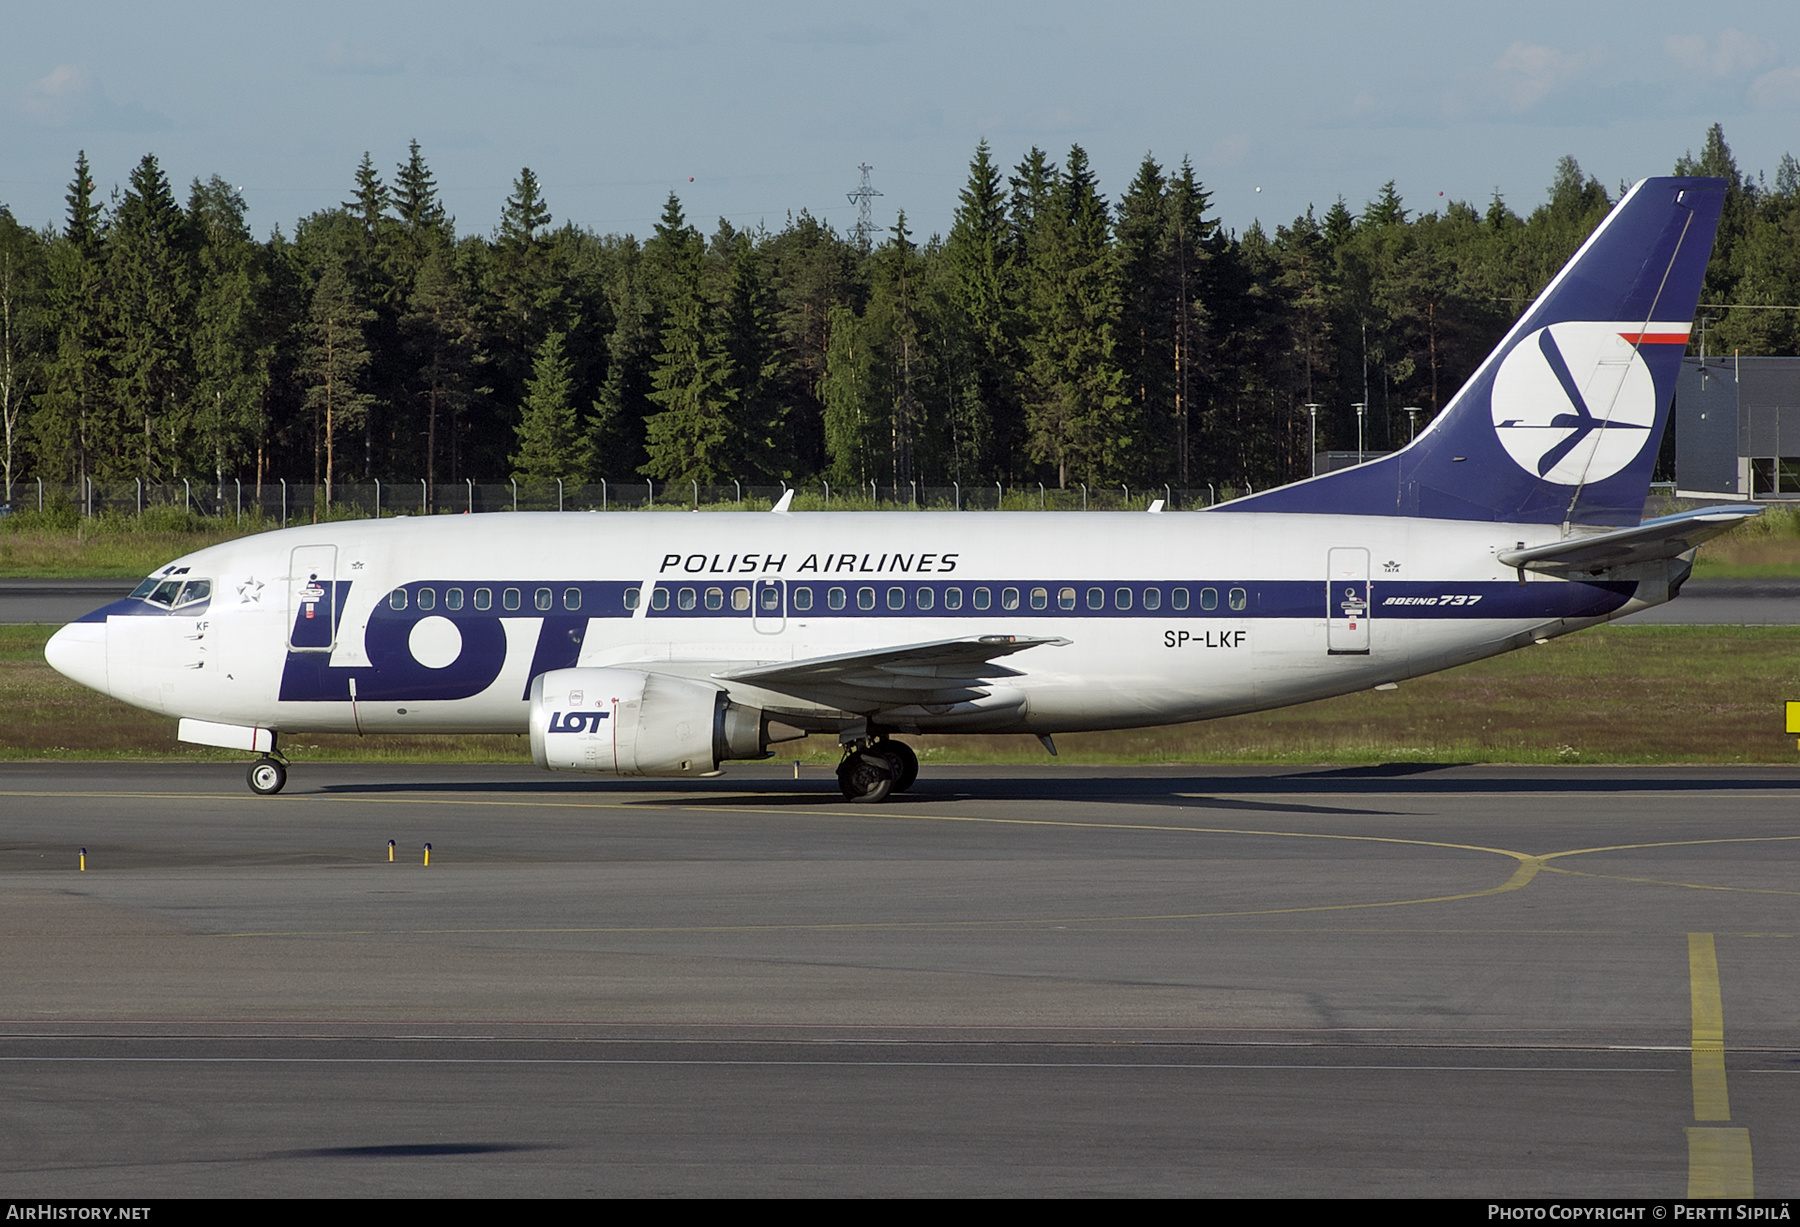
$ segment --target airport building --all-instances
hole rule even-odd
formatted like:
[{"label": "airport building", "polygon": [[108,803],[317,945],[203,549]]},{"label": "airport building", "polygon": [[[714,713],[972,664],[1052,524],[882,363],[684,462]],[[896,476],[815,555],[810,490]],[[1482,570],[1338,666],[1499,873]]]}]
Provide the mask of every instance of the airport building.
[{"label": "airport building", "polygon": [[1674,408],[1676,494],[1681,498],[1800,499],[1800,357],[1685,357],[1677,381]]}]

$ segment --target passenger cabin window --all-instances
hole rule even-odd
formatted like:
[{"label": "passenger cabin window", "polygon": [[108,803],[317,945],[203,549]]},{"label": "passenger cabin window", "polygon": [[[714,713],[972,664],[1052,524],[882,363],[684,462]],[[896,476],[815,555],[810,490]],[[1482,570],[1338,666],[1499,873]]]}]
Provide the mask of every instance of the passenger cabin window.
[{"label": "passenger cabin window", "polygon": [[953,611],[960,610],[963,603],[963,591],[955,586],[944,590],[944,602],[946,610]]},{"label": "passenger cabin window", "polygon": [[796,611],[805,612],[811,610],[813,603],[813,592],[811,588],[806,586],[796,586],[791,593],[792,606]]},{"label": "passenger cabin window", "polygon": [[428,588],[423,588],[418,591],[417,598],[418,608],[423,611],[429,611],[435,609],[436,599],[436,593],[434,589]]},{"label": "passenger cabin window", "polygon": [[899,587],[890,587],[885,595],[888,610],[901,610],[905,608],[906,601],[904,589]]},{"label": "passenger cabin window", "polygon": [[873,610],[875,606],[875,593],[873,588],[869,587],[858,588],[857,599],[857,605],[860,610]]},{"label": "passenger cabin window", "polygon": [[693,610],[696,606],[697,599],[695,589],[684,587],[679,590],[677,597],[677,605],[680,610]]},{"label": "passenger cabin window", "polygon": [[652,592],[651,608],[656,611],[666,610],[669,606],[670,600],[669,590],[659,587]]},{"label": "passenger cabin window", "polygon": [[572,587],[566,589],[563,595],[563,605],[566,610],[574,611],[581,609],[582,597],[580,589]]},{"label": "passenger cabin window", "polygon": [[504,610],[515,611],[521,607],[521,594],[519,589],[506,587],[503,591],[502,599]]},{"label": "passenger cabin window", "polygon": [[[750,609],[750,590],[745,587],[737,587],[732,590],[731,597],[731,605],[733,610],[741,612]],[[776,595],[771,588],[770,595]]]},{"label": "passenger cabin window", "polygon": [[933,608],[935,595],[932,589],[925,587],[921,587],[915,590],[915,600],[917,608],[922,611],[928,611]]},{"label": "passenger cabin window", "polygon": [[485,611],[490,609],[492,600],[491,590],[486,588],[479,588],[474,591],[474,608],[479,611]]},{"label": "passenger cabin window", "polygon": [[1093,610],[1103,609],[1105,605],[1105,595],[1103,589],[1096,587],[1090,587],[1086,593],[1086,604],[1088,609]]},{"label": "passenger cabin window", "polygon": [[547,587],[536,589],[534,596],[534,602],[535,608],[541,611],[549,611],[553,605],[553,594],[551,589]]},{"label": "passenger cabin window", "polygon": [[408,595],[406,590],[402,588],[393,590],[390,594],[389,600],[390,608],[397,611],[405,610],[408,606]]},{"label": "passenger cabin window", "polygon": [[445,605],[447,610],[455,611],[462,610],[464,603],[464,591],[459,588],[448,588],[445,593]]},{"label": "passenger cabin window", "polygon": [[1058,596],[1058,607],[1063,610],[1073,610],[1076,606],[1076,590],[1070,586],[1059,589]]},{"label": "passenger cabin window", "polygon": [[1116,590],[1114,596],[1115,607],[1120,610],[1130,610],[1133,605],[1133,591],[1128,588],[1121,587]]},{"label": "passenger cabin window", "polygon": [[1189,591],[1185,588],[1176,588],[1171,591],[1171,605],[1174,610],[1185,611],[1189,606]]},{"label": "passenger cabin window", "polygon": [[1004,589],[1001,594],[1001,606],[1003,610],[1011,611],[1019,608],[1020,600],[1019,589],[1009,587]]},{"label": "passenger cabin window", "polygon": [[833,587],[828,590],[827,599],[828,607],[832,610],[843,610],[846,606],[846,593],[844,589],[839,587]]},{"label": "passenger cabin window", "polygon": [[1216,610],[1218,603],[1218,596],[1215,588],[1208,587],[1202,589],[1200,595],[1200,609],[1207,611]]},{"label": "passenger cabin window", "polygon": [[1247,592],[1241,588],[1231,588],[1228,594],[1228,603],[1231,610],[1236,611],[1244,611],[1247,606]]},{"label": "passenger cabin window", "polygon": [[979,611],[989,610],[991,603],[991,593],[986,587],[979,587],[973,590],[973,608]]},{"label": "passenger cabin window", "polygon": [[715,587],[708,587],[705,592],[705,608],[711,611],[717,611],[722,609],[724,605],[724,595],[722,589]]},{"label": "passenger cabin window", "polygon": [[768,586],[761,589],[759,593],[759,606],[765,612],[778,612],[780,605],[780,592],[778,588],[773,586]]},{"label": "passenger cabin window", "polygon": [[634,611],[641,605],[641,588],[627,588],[623,595],[624,608],[628,611]]},{"label": "passenger cabin window", "polygon": [[1030,593],[1030,605],[1033,610],[1045,610],[1048,606],[1048,596],[1047,589],[1040,587],[1034,587]]},{"label": "passenger cabin window", "polygon": [[1161,600],[1161,593],[1159,588],[1146,588],[1142,595],[1144,609],[1153,611],[1160,608]]}]

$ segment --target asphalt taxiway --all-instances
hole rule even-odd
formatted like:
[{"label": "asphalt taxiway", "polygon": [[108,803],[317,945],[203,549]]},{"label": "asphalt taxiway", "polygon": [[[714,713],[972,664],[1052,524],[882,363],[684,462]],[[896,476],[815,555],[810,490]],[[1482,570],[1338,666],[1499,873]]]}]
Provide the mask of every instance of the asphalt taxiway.
[{"label": "asphalt taxiway", "polygon": [[0,1172],[10,1196],[121,1197],[197,1194],[1247,1194],[1681,1197],[1691,1191],[1790,1196],[1799,1182],[1800,977],[1792,974],[1800,923],[1800,770],[1760,768],[932,768],[910,794],[878,808],[844,805],[824,771],[746,769],[714,781],[636,784],[545,776],[527,768],[298,765],[281,797],[253,798],[229,765],[0,765]]}]

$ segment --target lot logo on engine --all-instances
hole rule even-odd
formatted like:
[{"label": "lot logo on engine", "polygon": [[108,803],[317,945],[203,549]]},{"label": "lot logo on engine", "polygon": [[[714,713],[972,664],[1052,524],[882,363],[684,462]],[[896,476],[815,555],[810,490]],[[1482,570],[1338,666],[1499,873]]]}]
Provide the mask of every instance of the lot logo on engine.
[{"label": "lot logo on engine", "polygon": [[586,712],[578,711],[553,712],[547,729],[547,733],[567,733],[600,732],[600,722],[609,718],[610,713],[603,711]]}]

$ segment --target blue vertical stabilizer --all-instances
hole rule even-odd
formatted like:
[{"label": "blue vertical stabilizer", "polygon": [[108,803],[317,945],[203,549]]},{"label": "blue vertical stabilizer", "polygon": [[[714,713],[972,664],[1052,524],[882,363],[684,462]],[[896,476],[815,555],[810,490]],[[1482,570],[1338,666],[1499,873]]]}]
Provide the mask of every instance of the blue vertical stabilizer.
[{"label": "blue vertical stabilizer", "polygon": [[1725,181],[1707,178],[1652,178],[1633,187],[1527,310],[1444,410],[1410,446],[1382,459],[1224,504],[1218,510],[1409,516],[1458,520],[1634,525],[1639,522],[1723,203]]}]

